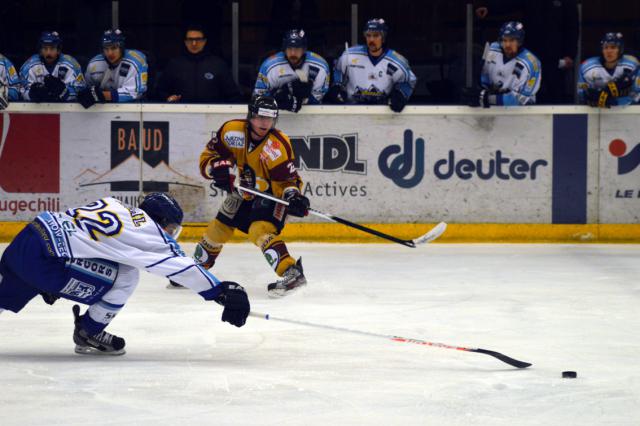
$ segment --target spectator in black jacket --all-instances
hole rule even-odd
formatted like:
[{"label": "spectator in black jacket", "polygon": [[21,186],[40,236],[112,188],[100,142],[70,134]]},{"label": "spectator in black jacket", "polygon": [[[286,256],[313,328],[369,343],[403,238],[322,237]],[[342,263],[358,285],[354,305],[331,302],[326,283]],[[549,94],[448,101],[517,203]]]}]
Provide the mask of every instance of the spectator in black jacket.
[{"label": "spectator in black jacket", "polygon": [[185,34],[185,52],[179,57],[171,59],[158,81],[156,92],[156,96],[160,101],[191,103],[232,103],[242,101],[241,93],[233,80],[228,67],[222,59],[207,52],[206,48],[207,40],[203,27],[194,25],[187,27]]}]

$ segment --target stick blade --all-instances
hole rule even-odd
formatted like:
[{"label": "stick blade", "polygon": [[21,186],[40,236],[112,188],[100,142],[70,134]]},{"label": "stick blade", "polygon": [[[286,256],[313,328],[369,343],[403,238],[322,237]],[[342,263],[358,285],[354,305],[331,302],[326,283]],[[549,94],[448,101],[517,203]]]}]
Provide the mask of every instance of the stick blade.
[{"label": "stick blade", "polygon": [[410,241],[415,245],[425,244],[433,241],[439,237],[446,231],[447,225],[445,222],[441,222],[438,224],[428,232],[422,236]]},{"label": "stick blade", "polygon": [[481,349],[473,349],[470,351],[474,352],[486,354],[494,357],[512,366],[519,368],[527,368],[533,364],[521,361],[520,361],[510,357],[498,352],[489,350]]}]

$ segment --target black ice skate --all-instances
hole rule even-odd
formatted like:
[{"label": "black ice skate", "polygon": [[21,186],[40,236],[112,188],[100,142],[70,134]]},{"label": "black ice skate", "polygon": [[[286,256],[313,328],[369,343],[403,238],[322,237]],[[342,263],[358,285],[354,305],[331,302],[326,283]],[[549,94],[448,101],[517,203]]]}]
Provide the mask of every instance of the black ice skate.
[{"label": "black ice skate", "polygon": [[182,289],[186,289],[186,287],[176,282],[170,280],[166,287],[168,289],[176,289],[180,290]]},{"label": "black ice skate", "polygon": [[95,335],[89,335],[81,326],[80,305],[74,305],[72,309],[75,317],[75,327],[73,337],[74,342],[76,343],[75,352],[79,354],[88,355],[121,355],[125,354],[125,340],[122,338],[103,331]]},{"label": "black ice skate", "polygon": [[272,298],[279,298],[291,293],[292,292],[307,284],[306,278],[303,273],[303,269],[300,258],[296,263],[296,264],[288,268],[284,273],[281,279],[268,285],[268,295]]}]

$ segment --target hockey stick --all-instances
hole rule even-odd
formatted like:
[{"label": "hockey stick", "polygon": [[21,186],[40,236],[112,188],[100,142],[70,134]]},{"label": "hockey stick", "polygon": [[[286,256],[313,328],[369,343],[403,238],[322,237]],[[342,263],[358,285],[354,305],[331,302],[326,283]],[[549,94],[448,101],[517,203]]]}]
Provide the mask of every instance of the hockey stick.
[{"label": "hockey stick", "polygon": [[527,368],[533,364],[520,361],[498,352],[477,348],[469,348],[422,340],[390,335],[381,334],[339,327],[283,318],[273,317],[271,315],[257,312],[250,312],[249,316],[262,319],[306,326],[325,329],[347,333],[362,335],[390,340],[397,342],[410,343],[427,346],[437,347],[462,351],[486,354],[496,358],[512,366],[519,368]]},{"label": "hockey stick", "polygon": [[[428,243],[438,238],[445,231],[447,226],[445,222],[441,222],[425,234],[417,238],[410,240],[404,240],[361,225],[333,215],[309,208],[309,213],[322,218],[345,225],[396,243],[409,247],[414,248],[418,245]],[[288,206],[288,202],[263,192],[241,186],[237,186],[239,190],[268,199],[275,202]]]}]

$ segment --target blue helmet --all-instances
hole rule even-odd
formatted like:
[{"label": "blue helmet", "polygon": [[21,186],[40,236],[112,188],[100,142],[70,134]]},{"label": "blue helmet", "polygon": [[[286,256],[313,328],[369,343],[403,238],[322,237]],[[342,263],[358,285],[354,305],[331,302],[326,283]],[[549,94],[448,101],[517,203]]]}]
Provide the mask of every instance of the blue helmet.
[{"label": "blue helmet", "polygon": [[125,37],[123,33],[120,29],[116,29],[112,30],[108,30],[104,31],[101,40],[101,45],[103,48],[109,46],[115,46],[124,49]]},{"label": "blue helmet", "polygon": [[174,228],[180,227],[183,219],[183,212],[177,201],[174,198],[167,194],[159,192],[155,192],[147,195],[139,206],[139,208],[146,212],[153,220],[165,230],[170,225],[174,225]]},{"label": "blue helmet", "polygon": [[307,48],[307,40],[305,31],[302,29],[291,29],[284,34],[283,41],[282,49],[284,50],[289,47],[296,48]]},{"label": "blue helmet", "polygon": [[607,32],[601,40],[600,44],[603,48],[607,44],[612,44],[618,46],[620,50],[620,55],[623,52],[624,46],[623,34],[619,32]]},{"label": "blue helmet", "polygon": [[46,45],[53,46],[61,50],[62,43],[62,39],[57,31],[43,31],[39,39],[39,49]]},{"label": "blue helmet", "polygon": [[367,32],[381,32],[383,40],[385,40],[388,32],[388,27],[384,19],[380,18],[372,18],[367,21],[363,31],[366,35]]},{"label": "blue helmet", "polygon": [[499,40],[502,41],[506,37],[513,38],[517,40],[522,45],[524,41],[525,35],[524,25],[520,22],[516,21],[509,21],[502,25],[499,31]]}]

